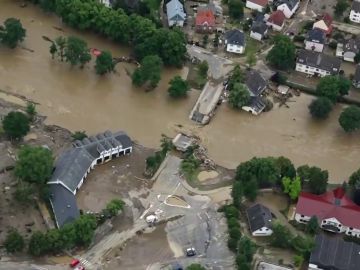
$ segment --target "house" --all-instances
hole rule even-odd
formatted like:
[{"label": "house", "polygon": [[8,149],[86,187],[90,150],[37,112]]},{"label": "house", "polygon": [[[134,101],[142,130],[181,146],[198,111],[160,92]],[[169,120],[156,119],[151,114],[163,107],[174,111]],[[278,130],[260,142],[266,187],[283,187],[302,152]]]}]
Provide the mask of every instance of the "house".
[{"label": "house", "polygon": [[259,114],[264,110],[266,106],[264,102],[261,97],[262,93],[266,90],[267,84],[266,80],[262,77],[260,73],[255,70],[251,70],[247,72],[246,76],[245,85],[247,88],[249,92],[250,96],[250,101],[248,105],[247,106],[243,106],[242,109],[255,115]]},{"label": "house", "polygon": [[50,195],[50,201],[54,214],[56,224],[59,228],[68,223],[78,218],[80,214],[77,205],[75,195],[82,185],[85,179],[90,172],[96,165],[101,164],[115,158],[132,152],[132,144],[131,140],[125,133],[121,132],[113,133],[107,130],[106,132],[86,138],[81,141],[78,140],[73,143],[73,147],[62,153],[57,160],[55,165],[55,169],[51,178],[48,182]]},{"label": "house", "polygon": [[349,18],[352,22],[359,23],[360,23],[360,2],[356,0],[354,0],[352,3],[351,9],[350,13]]},{"label": "house", "polygon": [[267,0],[247,0],[246,3],[246,7],[252,10],[256,10],[260,12],[263,12],[268,4],[269,1]]},{"label": "house", "polygon": [[261,14],[259,14],[253,22],[250,31],[250,37],[252,38],[260,41],[261,40],[266,36],[268,31],[268,27],[264,21],[264,16]]},{"label": "house", "polygon": [[326,35],[325,32],[317,28],[313,28],[315,29],[310,30],[305,40],[305,49],[317,52],[321,52],[323,51],[326,39]]},{"label": "house", "polygon": [[315,195],[310,193],[302,192],[299,197],[295,212],[295,221],[302,223],[307,223],[312,216],[316,216],[319,222],[319,225],[322,229],[336,233],[345,233],[346,235],[360,237],[360,207],[354,203],[347,197],[343,188],[340,187],[321,195]]},{"label": "house", "polygon": [[355,38],[357,39],[349,39],[342,42],[338,42],[336,52],[336,56],[339,57],[343,58],[344,61],[355,62],[355,57],[360,51],[360,38]]},{"label": "house", "polygon": [[99,2],[109,8],[111,8],[113,3],[112,2],[114,1],[110,0],[99,0]]},{"label": "house", "polygon": [[282,11],[284,14],[286,18],[291,18],[299,7],[299,0],[281,0],[277,2],[277,10]]},{"label": "house", "polygon": [[213,2],[211,2],[207,4],[200,4],[197,8],[198,11],[209,10],[211,10],[216,18],[223,15],[223,8],[219,5]]},{"label": "house", "polygon": [[332,18],[328,13],[324,13],[321,17],[320,20],[316,21],[313,25],[313,29],[316,28],[323,30],[326,34],[326,35],[330,35],[332,31],[333,27],[332,28],[332,23],[333,19]]},{"label": "house", "polygon": [[245,50],[245,36],[243,32],[239,30],[235,29],[234,29],[225,33],[224,37],[225,39],[226,51],[229,52],[239,54],[243,54]]},{"label": "house", "polygon": [[184,134],[180,133],[174,137],[174,138],[172,142],[176,149],[179,151],[185,152],[194,142],[194,140],[190,137]]},{"label": "house", "polygon": [[335,75],[340,72],[341,60],[339,58],[321,53],[307,50],[300,50],[297,57],[296,64],[296,71],[302,72],[311,75],[317,75],[321,77],[328,75]]},{"label": "house", "polygon": [[168,22],[169,27],[176,26],[178,26],[183,27],[186,17],[186,15],[184,11],[184,8],[182,4],[179,0],[172,0],[166,4],[166,6]]},{"label": "house", "polygon": [[203,9],[205,10],[198,11],[195,21],[195,29],[197,32],[204,33],[212,33],[215,29],[215,17],[213,11],[212,11],[209,9]]},{"label": "house", "polygon": [[352,82],[352,83],[355,88],[360,88],[360,65],[358,65],[357,64],[356,69]]},{"label": "house", "polygon": [[267,20],[266,24],[274,30],[276,31],[280,31],[283,29],[285,21],[285,17],[284,13],[280,10],[277,10],[272,13]]},{"label": "house", "polygon": [[266,207],[260,204],[256,204],[246,209],[247,218],[249,223],[249,227],[252,235],[255,236],[268,236],[272,234],[273,232],[271,228],[272,228],[272,216],[270,210]]},{"label": "house", "polygon": [[308,270],[319,270],[323,269],[340,270],[358,270],[360,265],[360,245],[353,242],[349,242],[345,241],[341,238],[337,237],[332,237],[324,234],[320,234],[315,237],[315,246],[310,255]]}]

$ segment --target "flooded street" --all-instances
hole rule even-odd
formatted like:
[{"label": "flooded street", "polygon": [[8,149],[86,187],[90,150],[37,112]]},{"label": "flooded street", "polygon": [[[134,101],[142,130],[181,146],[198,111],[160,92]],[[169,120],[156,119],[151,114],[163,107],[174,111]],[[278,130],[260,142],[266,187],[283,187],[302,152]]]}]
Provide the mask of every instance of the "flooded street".
[{"label": "flooded street", "polygon": [[[337,106],[329,119],[321,123],[316,123],[310,119],[307,107],[312,97],[305,95],[295,99],[295,103],[289,103],[290,109],[274,107],[273,111],[256,117],[229,109],[226,105],[221,106],[216,115],[208,126],[199,127],[187,118],[200,92],[192,91],[187,99],[173,101],[167,95],[168,81],[176,74],[186,75],[186,70],[166,69],[162,75],[163,79],[157,89],[148,93],[132,87],[131,81],[126,72],[135,68],[128,64],[117,64],[116,73],[102,77],[95,75],[94,63],[88,64],[85,69],[71,68],[69,64],[52,60],[49,51],[49,42],[43,41],[42,36],[47,36],[52,39],[61,35],[76,35],[85,39],[90,47],[110,50],[116,57],[129,55],[130,48],[119,46],[99,36],[89,33],[85,34],[74,31],[61,24],[57,17],[46,14],[39,9],[30,5],[26,8],[20,8],[17,1],[1,0],[0,9],[0,22],[9,17],[19,17],[27,31],[27,37],[22,46],[35,51],[33,52],[19,48],[12,50],[0,47],[0,89],[25,96],[38,103],[38,111],[47,117],[47,123],[62,126],[71,130],[85,130],[88,134],[100,132],[107,129],[114,130],[124,130],[135,140],[148,147],[157,147],[161,134],[174,135],[176,126],[181,125],[187,130],[191,130],[201,137],[212,158],[221,165],[231,168],[254,156],[283,155],[289,158],[297,165],[307,164],[315,165],[330,171],[330,182],[341,183],[360,166],[360,138],[359,133],[348,135],[341,131],[337,121],[341,106]],[[65,32],[58,31],[53,26],[63,28]]]}]

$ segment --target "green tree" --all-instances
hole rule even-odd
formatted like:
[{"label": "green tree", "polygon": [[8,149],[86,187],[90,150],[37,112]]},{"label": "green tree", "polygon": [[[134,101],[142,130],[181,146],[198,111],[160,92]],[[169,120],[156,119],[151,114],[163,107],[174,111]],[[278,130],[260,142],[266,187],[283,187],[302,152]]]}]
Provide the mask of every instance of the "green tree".
[{"label": "green tree", "polygon": [[238,219],[239,217],[239,210],[235,207],[232,205],[227,205],[224,210],[225,215],[227,219],[234,218]]},{"label": "green tree", "polygon": [[242,19],[244,15],[244,3],[240,0],[228,0],[229,14],[231,18],[236,19]]},{"label": "green tree", "polygon": [[331,101],[331,102],[336,103],[337,99],[340,95],[346,95],[350,89],[351,83],[350,81],[344,78],[337,76],[333,75],[335,76],[326,76],[320,79],[320,81],[317,86],[316,90],[319,96],[326,97]]},{"label": "green tree", "polygon": [[312,235],[315,235],[319,230],[319,225],[318,220],[316,216],[312,216],[307,224],[306,229],[306,231]]},{"label": "green tree", "polygon": [[237,218],[233,217],[231,217],[227,219],[228,228],[230,229],[236,227],[238,227],[239,229],[240,226]]},{"label": "green tree", "polygon": [[244,106],[248,105],[250,100],[250,94],[247,88],[244,84],[236,83],[233,88],[230,92],[228,100],[230,105],[234,108],[241,108]]},{"label": "green tree", "polygon": [[23,238],[16,229],[11,229],[8,233],[5,240],[4,244],[5,248],[8,253],[13,253],[22,251],[25,245],[24,239]]},{"label": "green tree", "polygon": [[322,194],[326,192],[327,185],[328,179],[328,171],[324,170],[324,171],[317,167],[311,167],[309,170],[309,179],[308,184],[311,192],[315,194]]},{"label": "green tree", "polygon": [[56,254],[63,250],[65,246],[64,242],[61,236],[61,230],[57,229],[52,229],[48,231],[47,231],[45,236],[47,243],[48,248],[47,252],[50,252]]},{"label": "green tree", "polygon": [[83,139],[88,137],[85,131],[75,131],[71,136],[75,142],[76,139],[77,140],[83,140]]},{"label": "green tree", "polygon": [[294,166],[292,162],[288,158],[281,156],[275,160],[275,163],[278,168],[279,168],[280,172],[280,178],[287,177],[294,178],[296,175],[296,171]]},{"label": "green tree", "polygon": [[85,64],[91,60],[91,56],[88,46],[87,48],[87,43],[83,40],[79,38],[72,36],[71,36],[67,38],[66,46],[64,52],[65,61],[70,63],[73,66],[78,65],[82,68],[83,68]]},{"label": "green tree", "polygon": [[236,261],[237,269],[240,270],[251,270],[251,264],[248,262],[247,261],[245,256],[246,255],[240,254],[236,256]]},{"label": "green tree", "polygon": [[207,61],[203,60],[205,61],[202,61],[202,62],[198,64],[197,69],[198,67],[198,72],[199,76],[204,77],[202,78],[206,78],[207,76],[208,71],[209,67]]},{"label": "green tree", "polygon": [[149,82],[151,88],[155,88],[160,80],[161,78],[162,61],[159,56],[155,55],[149,55],[151,56],[146,56],[141,62],[141,66],[134,71],[132,78],[133,84],[138,87],[143,85],[148,82]]},{"label": "green tree", "polygon": [[16,47],[18,43],[23,41],[26,35],[26,31],[22,26],[20,20],[13,18],[9,18],[5,20],[4,25],[5,26],[0,26],[0,43],[1,43],[8,47],[12,49]]},{"label": "green tree", "polygon": [[112,199],[106,206],[106,212],[108,212],[111,216],[115,216],[117,215],[119,211],[123,209],[125,204],[122,200],[116,199]]},{"label": "green tree", "polygon": [[[60,58],[60,61],[64,61],[65,55],[65,49],[67,45],[67,41],[65,37],[60,36],[56,38],[54,44],[53,42],[50,48],[50,54],[51,52],[52,56],[56,54],[54,53],[57,53],[59,58]],[[54,47],[55,45],[55,49]]]},{"label": "green tree", "polygon": [[34,190],[31,184],[26,182],[20,181],[19,182],[14,193],[14,198],[19,202],[23,204],[27,204],[32,201],[34,193]]},{"label": "green tree", "polygon": [[310,167],[307,165],[302,165],[297,168],[297,175],[300,177],[301,181],[309,181],[310,177]]},{"label": "green tree", "polygon": [[96,59],[95,69],[97,74],[102,75],[106,74],[104,73],[109,73],[113,71],[114,71],[115,66],[111,52],[107,51],[103,51]]},{"label": "green tree", "polygon": [[356,189],[359,189],[360,187],[360,168],[352,174],[349,179],[349,185]]},{"label": "green tree", "polygon": [[184,80],[179,76],[175,76],[170,82],[170,86],[168,89],[169,96],[175,98],[185,97],[190,89],[189,83],[185,80]]},{"label": "green tree", "polygon": [[255,65],[256,63],[256,58],[255,53],[249,53],[246,58],[246,62],[249,67],[251,67]]},{"label": "green tree", "polygon": [[6,135],[12,139],[20,139],[27,134],[30,129],[29,120],[29,119],[24,113],[20,112],[9,112],[4,118],[2,122],[3,128]]},{"label": "green tree", "polygon": [[345,132],[352,132],[356,130],[360,129],[360,109],[358,106],[352,105],[343,110],[339,118],[339,122],[341,127],[342,127]]},{"label": "green tree", "polygon": [[239,240],[241,237],[241,233],[239,227],[232,227],[234,228],[230,228],[229,231],[229,236],[231,239],[235,239]]},{"label": "green tree", "polygon": [[277,35],[274,39],[274,45],[266,57],[267,61],[276,68],[284,70],[292,69],[294,67],[295,63],[295,46],[291,39],[287,36],[283,35]]},{"label": "green tree", "polygon": [[240,238],[239,245],[239,254],[245,255],[244,256],[245,258],[248,263],[252,263],[252,259],[256,249],[254,244],[248,237],[244,236]]},{"label": "green tree", "polygon": [[54,12],[56,8],[56,0],[39,0],[40,7],[45,11],[50,12]]},{"label": "green tree", "polygon": [[339,92],[341,96],[347,95],[351,87],[351,81],[343,77],[339,76],[338,77],[338,82],[337,84],[339,88]]},{"label": "green tree", "polygon": [[26,108],[26,113],[28,114],[30,121],[33,121],[36,114],[36,107],[34,103],[30,102],[28,102]]},{"label": "green tree", "polygon": [[282,180],[282,182],[284,190],[285,193],[288,194],[291,199],[292,200],[296,200],[298,197],[301,191],[301,182],[300,177],[296,177],[292,180],[288,177],[284,177]]},{"label": "green tree", "polygon": [[309,106],[309,110],[312,117],[319,119],[326,119],[331,111],[333,107],[333,105],[329,98],[325,97],[318,97],[318,98],[312,101]]},{"label": "green tree", "polygon": [[281,224],[277,222],[276,221],[273,225],[272,229],[273,231],[272,235],[270,237],[270,242],[272,246],[282,248],[286,248],[284,249],[291,247],[291,240],[293,237],[291,233],[288,228]]},{"label": "green tree", "polygon": [[294,262],[295,266],[300,267],[301,267],[304,261],[304,257],[301,255],[295,255],[294,258]]},{"label": "green tree", "polygon": [[203,37],[203,41],[202,41],[204,49],[205,48],[206,48],[208,43],[209,37],[208,35],[204,35]]},{"label": "green tree", "polygon": [[50,177],[52,172],[54,159],[52,155],[51,151],[43,147],[35,146],[23,146],[20,150],[18,155],[18,159],[15,166],[15,175],[22,180],[32,183],[45,184]]},{"label": "green tree", "polygon": [[188,270],[207,270],[200,264],[195,264],[195,263],[190,265],[185,269]]},{"label": "green tree", "polygon": [[251,201],[255,201],[256,198],[258,193],[258,184],[255,178],[253,178],[251,179],[245,183],[244,184],[244,196]]},{"label": "green tree", "polygon": [[345,0],[337,0],[337,2],[335,6],[334,7],[334,14],[338,17],[342,16],[343,14],[349,6],[348,2]]},{"label": "green tree", "polygon": [[242,183],[239,181],[234,181],[233,184],[232,188],[231,195],[233,199],[233,203],[235,207],[239,209],[240,205],[241,207],[242,199],[243,195],[244,195]]},{"label": "green tree", "polygon": [[40,256],[46,254],[48,251],[49,244],[46,238],[45,234],[44,234],[41,232],[37,231],[32,234],[29,242],[28,249],[29,254],[33,255],[34,256]]},{"label": "green tree", "polygon": [[74,229],[76,237],[76,244],[80,246],[86,246],[90,245],[91,241],[92,241],[97,224],[95,216],[91,215],[83,215],[75,221],[72,225]]},{"label": "green tree", "polygon": [[245,75],[243,71],[241,69],[239,65],[236,65],[232,71],[231,75],[228,82],[228,90],[231,91],[236,83],[241,83],[242,85],[245,81]]}]

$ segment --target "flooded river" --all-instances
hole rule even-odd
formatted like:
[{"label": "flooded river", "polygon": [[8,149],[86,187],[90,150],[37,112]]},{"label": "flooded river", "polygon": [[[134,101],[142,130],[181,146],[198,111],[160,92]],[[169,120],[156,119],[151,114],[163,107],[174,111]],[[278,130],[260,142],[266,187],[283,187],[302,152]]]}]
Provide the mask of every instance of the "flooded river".
[{"label": "flooded river", "polygon": [[[7,0],[0,0],[0,22],[9,17],[19,17],[27,31],[27,36],[23,46],[35,52],[19,48],[12,50],[0,48],[0,89],[25,96],[37,102],[39,112],[47,116],[47,123],[62,126],[71,130],[85,130],[88,134],[100,132],[106,129],[116,130],[123,129],[134,139],[140,143],[150,147],[158,146],[161,134],[174,135],[176,126],[181,125],[187,130],[191,130],[201,137],[211,156],[218,164],[233,168],[241,162],[254,156],[283,155],[289,157],[296,165],[307,164],[316,165],[329,170],[331,182],[342,183],[352,172],[360,167],[360,134],[347,135],[342,132],[337,121],[341,106],[336,108],[329,119],[322,123],[316,123],[309,118],[307,105],[313,97],[304,95],[293,99],[297,102],[289,103],[291,109],[275,108],[272,112],[256,117],[229,109],[226,105],[221,106],[216,116],[208,126],[198,127],[187,118],[199,94],[194,90],[187,99],[176,101],[170,100],[167,94],[168,81],[176,74],[186,74],[186,70],[166,69],[162,75],[163,79],[157,89],[148,93],[132,87],[130,79],[126,73],[126,69],[133,70],[133,66],[126,64],[117,64],[116,73],[102,77],[96,76],[92,62],[82,70],[51,59],[49,52],[49,43],[42,39],[43,35],[54,38],[60,35],[76,35],[85,39],[91,47],[110,50],[114,56],[129,55],[131,49],[113,43],[91,33],[79,33],[66,27],[54,16],[45,14],[41,10],[30,5],[26,8],[20,8],[17,1]],[[53,26],[63,28],[65,32],[58,31]]]}]

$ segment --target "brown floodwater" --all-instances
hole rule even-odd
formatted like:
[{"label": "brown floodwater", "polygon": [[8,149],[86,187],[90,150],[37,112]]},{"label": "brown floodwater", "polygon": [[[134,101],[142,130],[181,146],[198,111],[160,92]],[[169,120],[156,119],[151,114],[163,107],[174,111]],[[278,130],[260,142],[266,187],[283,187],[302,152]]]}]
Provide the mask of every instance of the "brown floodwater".
[{"label": "brown floodwater", "polygon": [[[90,63],[82,70],[51,59],[49,52],[49,43],[42,39],[43,34],[52,39],[60,35],[76,35],[86,40],[90,47],[110,50],[114,56],[130,55],[130,48],[118,45],[95,34],[77,32],[63,25],[57,17],[45,13],[36,7],[30,6],[21,9],[18,1],[0,0],[0,22],[9,17],[19,17],[27,31],[27,37],[22,46],[34,52],[21,48],[13,50],[0,47],[0,89],[25,96],[38,103],[38,111],[47,117],[47,123],[59,125],[72,130],[85,130],[88,134],[100,132],[106,129],[115,130],[121,129],[126,131],[133,139],[146,146],[153,147],[159,146],[160,134],[174,135],[177,125],[182,125],[184,130],[190,130],[199,135],[208,149],[211,158],[221,165],[231,168],[254,156],[276,156],[283,155],[290,158],[297,165],[307,164],[319,166],[330,171],[330,182],[341,183],[354,171],[360,167],[360,138],[359,133],[348,135],[341,131],[337,119],[342,106],[338,104],[328,120],[318,123],[310,119],[307,106],[313,97],[305,95],[294,99],[295,103],[289,103],[290,109],[283,107],[274,109],[270,112],[257,117],[233,110],[224,105],[220,107],[216,115],[208,126],[198,127],[187,118],[199,94],[198,90],[191,92],[188,98],[176,101],[170,99],[167,95],[168,82],[175,74],[186,75],[187,70],[165,69],[159,87],[151,92],[145,92],[132,86],[126,70],[132,70],[134,66],[127,64],[117,64],[116,73],[101,77],[96,75],[93,67],[94,63]],[[54,26],[63,28],[64,32],[55,29]]]}]

